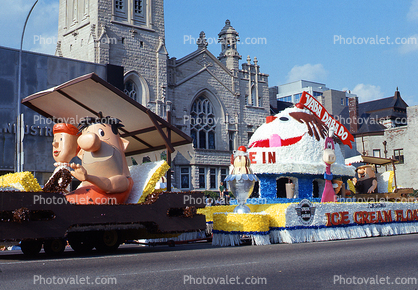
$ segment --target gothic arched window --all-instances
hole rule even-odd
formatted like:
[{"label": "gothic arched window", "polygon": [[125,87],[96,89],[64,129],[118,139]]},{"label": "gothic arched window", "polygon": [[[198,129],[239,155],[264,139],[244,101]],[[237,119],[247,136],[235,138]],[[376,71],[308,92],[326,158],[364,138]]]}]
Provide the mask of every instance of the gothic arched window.
[{"label": "gothic arched window", "polygon": [[137,95],[138,97],[138,90],[137,86],[133,80],[127,80],[125,83],[124,91],[126,95],[127,95],[131,98],[138,102]]},{"label": "gothic arched window", "polygon": [[191,136],[193,139],[193,143],[195,148],[206,149],[215,149],[215,133],[216,121],[213,107],[211,103],[208,99],[203,96],[201,96],[196,99],[192,105],[191,112]]},{"label": "gothic arched window", "polygon": [[149,101],[149,89],[147,84],[144,78],[136,72],[135,71],[131,71],[127,73],[126,72],[124,79],[124,93],[131,98],[141,104],[145,106],[147,106]]}]

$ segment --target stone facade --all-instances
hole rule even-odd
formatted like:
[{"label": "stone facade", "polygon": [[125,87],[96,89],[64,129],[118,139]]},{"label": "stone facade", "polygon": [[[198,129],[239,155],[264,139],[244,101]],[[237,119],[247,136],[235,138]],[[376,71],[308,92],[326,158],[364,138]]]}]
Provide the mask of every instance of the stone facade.
[{"label": "stone facade", "polygon": [[257,127],[263,123],[270,110],[268,83],[268,75],[260,73],[260,67],[255,57],[252,63],[249,56],[240,70],[239,63],[241,56],[236,48],[239,36],[228,19],[219,34],[221,52],[217,58],[207,50],[207,42],[202,31],[197,44],[197,50],[180,59],[169,58],[164,43],[164,0],[145,0],[141,1],[127,0],[61,0],[60,4],[57,55],[104,64],[112,64],[124,67],[125,75],[125,93],[152,110],[163,118],[167,117],[167,110],[171,111],[171,122],[193,137],[195,141],[192,159],[177,154],[172,165],[174,173],[173,185],[184,190],[203,189],[217,190],[221,181],[228,173],[231,152],[241,145],[247,145],[250,137]]},{"label": "stone facade", "polygon": [[164,42],[165,37],[164,22],[164,8],[162,0],[144,0],[140,1],[128,0],[61,0],[59,10],[58,41],[56,55],[97,63],[118,65],[124,67],[125,73],[125,81],[131,80],[136,87],[136,100],[159,114],[165,114],[164,104],[165,91],[167,84],[167,53]]},{"label": "stone facade", "polygon": [[[208,52],[204,33],[200,33],[197,50],[180,59],[170,58],[168,64],[168,86],[167,97],[172,102],[173,114],[173,123],[194,138],[194,156],[191,162],[176,156],[174,168],[175,173],[187,171],[190,166],[189,174],[190,182],[182,181],[181,174],[175,174],[175,185],[181,189],[205,189],[216,190],[229,170],[231,152],[241,145],[248,146],[248,141],[255,129],[265,121],[265,117],[269,115],[270,105],[268,83],[268,75],[261,73],[257,58],[252,63],[249,55],[246,61],[239,70],[238,64],[239,54],[234,45],[225,48],[224,42],[235,44],[238,40],[238,34],[228,20],[219,35],[221,44],[221,54],[217,59],[209,50]],[[199,104],[203,100],[207,100],[211,109],[210,115],[206,115],[202,112],[196,112],[195,104]],[[207,136],[213,144],[203,144],[199,134],[206,134],[205,129],[206,125],[210,125],[210,130],[213,130],[213,137]],[[203,126],[198,126],[200,121]],[[205,118],[198,116],[208,116]],[[189,183],[189,188],[185,187]]]},{"label": "stone facade", "polygon": [[[416,177],[416,172],[418,172],[418,166],[415,161],[418,154],[418,149],[416,145],[418,141],[418,136],[416,133],[418,129],[418,106],[407,107],[408,125],[388,129],[384,130],[383,134],[370,134],[369,136],[357,137],[356,140],[356,151],[369,156],[377,156],[389,158],[394,158],[403,160],[400,163],[395,165],[397,181],[397,185],[401,187],[407,187],[418,188],[418,180]],[[378,167],[378,172],[381,173],[386,170],[392,170],[392,166],[388,166]],[[401,154],[400,159],[398,154]]]}]

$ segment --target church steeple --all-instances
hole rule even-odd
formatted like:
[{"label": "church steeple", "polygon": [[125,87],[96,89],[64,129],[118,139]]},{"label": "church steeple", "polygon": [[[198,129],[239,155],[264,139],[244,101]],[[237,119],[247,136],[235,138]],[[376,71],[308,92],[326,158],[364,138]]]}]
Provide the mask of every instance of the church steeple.
[{"label": "church steeple", "polygon": [[239,61],[241,58],[237,50],[237,43],[239,40],[238,33],[231,25],[229,20],[225,20],[225,25],[221,31],[218,35],[218,40],[221,44],[221,52],[218,58],[226,67],[232,70],[239,70]]}]

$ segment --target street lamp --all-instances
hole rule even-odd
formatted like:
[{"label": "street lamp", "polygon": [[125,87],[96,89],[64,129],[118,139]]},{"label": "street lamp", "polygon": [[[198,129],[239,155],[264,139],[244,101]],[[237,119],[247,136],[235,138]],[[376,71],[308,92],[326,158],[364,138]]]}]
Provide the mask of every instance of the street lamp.
[{"label": "street lamp", "polygon": [[16,112],[17,117],[16,130],[16,166],[15,171],[20,173],[23,169],[23,142],[24,132],[22,133],[23,116],[21,116],[21,112],[20,108],[21,102],[21,87],[22,53],[23,42],[25,30],[30,15],[38,1],[36,0],[28,14],[23,28],[19,53],[18,68],[18,82],[17,105]]}]

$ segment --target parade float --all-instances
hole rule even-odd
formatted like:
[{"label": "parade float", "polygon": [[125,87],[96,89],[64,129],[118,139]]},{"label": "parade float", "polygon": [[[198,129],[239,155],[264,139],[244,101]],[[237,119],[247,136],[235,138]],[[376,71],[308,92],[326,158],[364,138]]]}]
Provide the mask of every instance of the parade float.
[{"label": "parade float", "polygon": [[[251,165],[245,172],[252,171],[260,181],[259,198],[247,199],[248,212],[234,212],[235,205],[207,207],[198,211],[206,216],[207,230],[213,233],[213,245],[224,246],[239,245],[244,237],[251,239],[253,244],[260,245],[275,243],[296,243],[406,234],[418,232],[418,203],[413,199],[390,202],[388,198],[375,199],[393,194],[402,198],[401,191],[395,188],[394,193],[374,194],[370,191],[367,199],[356,201],[356,193],[352,199],[345,199],[341,186],[356,191],[351,180],[355,175],[355,168],[344,163],[339,144],[350,146],[354,139],[347,129],[332,117],[317,100],[305,92],[296,106],[285,110],[275,116],[267,117],[267,122],[258,128],[250,140],[246,157]],[[280,181],[283,177],[291,185],[287,196],[281,194]],[[364,174],[358,180],[371,177]],[[388,162],[381,159],[374,162]],[[339,188],[338,199],[335,192]],[[231,175],[237,172],[233,168]],[[248,197],[252,192],[246,192]]]},{"label": "parade float", "polygon": [[[47,254],[59,254],[63,252],[67,241],[75,251],[83,253],[88,252],[94,248],[103,252],[116,250],[121,243],[130,240],[184,236],[187,240],[194,237],[205,230],[205,216],[195,214],[197,209],[204,207],[203,192],[171,192],[170,179],[167,180],[167,191],[156,190],[156,185],[169,168],[172,154],[178,146],[184,146],[192,143],[192,139],[174,126],[127,96],[121,91],[92,73],[75,79],[61,85],[25,98],[21,102],[56,124],[54,128],[53,155],[56,162],[56,169],[43,189],[30,172],[13,173],[0,177],[0,243],[18,243],[25,254],[31,255],[39,253],[42,246]],[[167,160],[129,166],[127,161],[137,154],[148,153],[163,149],[167,150]],[[68,192],[67,187],[73,176],[82,182],[75,190]],[[82,163],[69,163],[76,154]],[[71,124],[79,125],[75,129]]]}]

